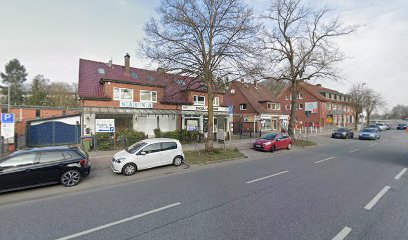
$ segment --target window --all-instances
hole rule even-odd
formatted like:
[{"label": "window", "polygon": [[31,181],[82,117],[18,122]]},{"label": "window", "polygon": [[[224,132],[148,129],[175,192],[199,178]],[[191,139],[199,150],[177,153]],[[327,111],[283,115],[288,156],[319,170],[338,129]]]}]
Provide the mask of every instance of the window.
[{"label": "window", "polygon": [[299,109],[303,109],[303,104],[301,103],[298,104],[299,106],[298,110]]},{"label": "window", "polygon": [[301,93],[298,94],[298,99],[303,99],[303,94]]},{"label": "window", "polygon": [[101,68],[98,68],[97,70],[98,74],[105,75],[105,69]]},{"label": "window", "polygon": [[148,77],[147,75],[147,80],[150,81],[154,81],[154,78],[153,77],[149,75]]},{"label": "window", "polygon": [[292,100],[292,95],[291,96],[290,94],[289,99]]},{"label": "window", "polygon": [[138,77],[137,73],[133,72],[131,72],[131,75],[133,79],[138,79]]},{"label": "window", "polygon": [[66,151],[68,152],[63,152],[63,155],[65,159],[71,159],[75,158],[79,159],[84,157],[82,156],[78,153],[75,151],[68,151],[70,152]]},{"label": "window", "polygon": [[213,106],[219,106],[219,97],[214,97],[213,104]]},{"label": "window", "polygon": [[51,151],[49,152],[42,152],[40,158],[40,162],[43,163],[58,161],[65,160],[65,158],[62,153],[63,152],[57,151]]},{"label": "window", "polygon": [[140,90],[140,102],[157,102],[157,92],[155,91]]},{"label": "window", "polygon": [[273,109],[274,110],[273,108],[275,107],[275,104],[269,103],[267,103],[267,109],[269,110]]},{"label": "window", "polygon": [[121,88],[113,88],[113,98],[114,100],[123,101],[133,101],[133,89]]},{"label": "window", "polygon": [[276,109],[279,110],[281,110],[281,104],[279,103],[276,104]]},{"label": "window", "polygon": [[27,165],[33,164],[37,156],[37,154],[33,153],[29,154],[25,154],[12,157],[8,159],[1,163],[0,162],[0,167],[6,168],[7,167],[13,167]]},{"label": "window", "polygon": [[183,86],[187,85],[186,84],[184,80],[179,79],[175,81],[176,83],[177,84]]},{"label": "window", "polygon": [[286,104],[285,107],[286,110],[289,110],[289,104]]},{"label": "window", "polygon": [[240,104],[240,110],[242,111],[243,110],[247,110],[247,105],[245,104]]},{"label": "window", "polygon": [[194,105],[205,105],[205,98],[204,96],[200,96],[194,95]]},{"label": "window", "polygon": [[41,116],[41,110],[40,109],[36,109],[36,113],[34,114],[36,114],[36,118],[40,118]]},{"label": "window", "polygon": [[156,143],[149,145],[144,148],[143,151],[147,153],[145,154],[153,153],[161,151],[161,144],[159,143]]},{"label": "window", "polygon": [[332,108],[331,103],[326,103],[327,110],[331,110]]},{"label": "window", "polygon": [[170,150],[175,149],[177,149],[177,144],[174,142],[163,142],[162,145],[162,151]]},{"label": "window", "polygon": [[287,94],[285,97],[285,100],[289,100],[289,96]]}]

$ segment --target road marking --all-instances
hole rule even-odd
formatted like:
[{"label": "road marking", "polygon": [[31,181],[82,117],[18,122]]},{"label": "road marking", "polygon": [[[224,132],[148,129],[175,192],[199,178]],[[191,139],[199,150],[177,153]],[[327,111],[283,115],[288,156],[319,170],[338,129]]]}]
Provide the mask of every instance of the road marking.
[{"label": "road marking", "polygon": [[388,142],[390,140],[387,139],[385,140],[381,141],[383,142]]},{"label": "road marking", "polygon": [[327,161],[335,158],[334,156],[332,157],[331,157],[318,161],[314,162],[316,163],[319,163]]},{"label": "road marking", "polygon": [[262,180],[266,179],[279,175],[289,172],[287,171],[282,171],[284,172],[280,172],[275,174],[260,178],[256,179],[246,182],[248,184],[249,184]]},{"label": "road marking", "polygon": [[399,180],[402,176],[407,170],[407,168],[403,168],[395,177],[394,179],[397,180]]},{"label": "road marking", "polygon": [[347,227],[345,227],[331,240],[342,240],[350,233],[352,229],[346,226]]},{"label": "road marking", "polygon": [[371,210],[380,199],[390,188],[390,186],[386,186],[369,202],[364,208],[367,210]]},{"label": "road marking", "polygon": [[104,229],[110,227],[123,223],[137,219],[154,213],[182,204],[179,202],[172,204],[159,208],[140,214],[127,218],[117,221],[107,224],[97,227],[84,231],[71,235],[56,239],[57,240],[66,240],[79,237],[90,233]]},{"label": "road marking", "polygon": [[379,143],[374,143],[372,144],[368,145],[370,146],[374,146],[378,144]]},{"label": "road marking", "polygon": [[360,150],[360,148],[353,150],[348,153],[352,153]]}]

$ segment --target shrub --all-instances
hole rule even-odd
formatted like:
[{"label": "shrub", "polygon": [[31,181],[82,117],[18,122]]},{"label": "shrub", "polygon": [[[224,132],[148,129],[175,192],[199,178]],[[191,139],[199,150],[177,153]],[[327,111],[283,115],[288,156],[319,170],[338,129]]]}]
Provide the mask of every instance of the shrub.
[{"label": "shrub", "polygon": [[[187,131],[186,129],[182,129],[180,130],[171,131],[165,132],[161,132],[160,130],[160,137],[167,138],[171,138],[176,139],[183,143],[190,143],[194,142],[198,140],[199,132],[197,131]],[[157,138],[156,130],[155,128],[155,135]]]},{"label": "shrub", "polygon": [[147,137],[144,132],[135,131],[132,129],[123,129],[117,132],[117,137],[119,141],[124,140],[124,144],[126,148],[127,147],[139,141],[147,138]]},{"label": "shrub", "polygon": [[156,138],[160,138],[162,133],[160,129],[161,128],[156,128],[158,129],[154,129],[154,133]]},{"label": "shrub", "polygon": [[96,133],[95,137],[96,139],[96,146],[97,150],[103,150],[101,151],[107,150],[111,150],[114,144],[114,142],[112,138],[112,134],[110,133]]}]

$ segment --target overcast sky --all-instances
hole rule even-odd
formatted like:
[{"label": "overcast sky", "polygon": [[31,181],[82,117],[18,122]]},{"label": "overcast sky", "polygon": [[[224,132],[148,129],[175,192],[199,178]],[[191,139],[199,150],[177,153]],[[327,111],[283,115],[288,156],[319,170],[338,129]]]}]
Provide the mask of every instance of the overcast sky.
[{"label": "overcast sky", "polygon": [[[136,58],[137,43],[143,38],[143,26],[153,13],[155,8],[160,4],[160,0],[35,0],[0,0],[0,71],[4,72],[4,66],[11,58],[18,58],[28,71],[30,80],[37,74],[42,74],[53,81],[70,82],[78,82],[78,62],[80,58],[109,62],[111,58],[115,64],[123,64],[123,56],[128,52],[131,56],[131,66],[145,68],[146,61]],[[408,104],[407,84],[406,73],[408,66],[407,58],[408,54],[408,0],[392,0],[388,1],[378,0],[326,0],[325,4],[336,10],[333,15],[338,15],[347,24],[357,24],[361,26],[358,32],[339,41],[339,45],[348,58],[339,65],[343,79],[338,82],[324,81],[323,85],[345,93],[355,81],[366,82],[368,86],[382,93],[390,107],[399,104]],[[249,1],[260,13],[268,4],[268,0]],[[322,3],[324,2],[308,0],[312,3]]]}]

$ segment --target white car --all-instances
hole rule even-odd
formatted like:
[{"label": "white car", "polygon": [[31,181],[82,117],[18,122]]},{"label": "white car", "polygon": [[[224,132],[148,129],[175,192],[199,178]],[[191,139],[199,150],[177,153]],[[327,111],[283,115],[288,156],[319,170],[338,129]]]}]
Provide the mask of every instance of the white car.
[{"label": "white car", "polygon": [[387,125],[384,123],[378,122],[374,124],[378,126],[379,126],[379,127],[381,131],[387,130]]},{"label": "white car", "polygon": [[184,159],[184,154],[180,143],[177,139],[161,138],[153,138],[151,139],[145,139],[136,143],[124,150],[118,152],[113,156],[111,168],[116,173],[121,173],[127,176],[133,175],[136,171],[155,167],[172,164],[176,166],[180,166]]}]

